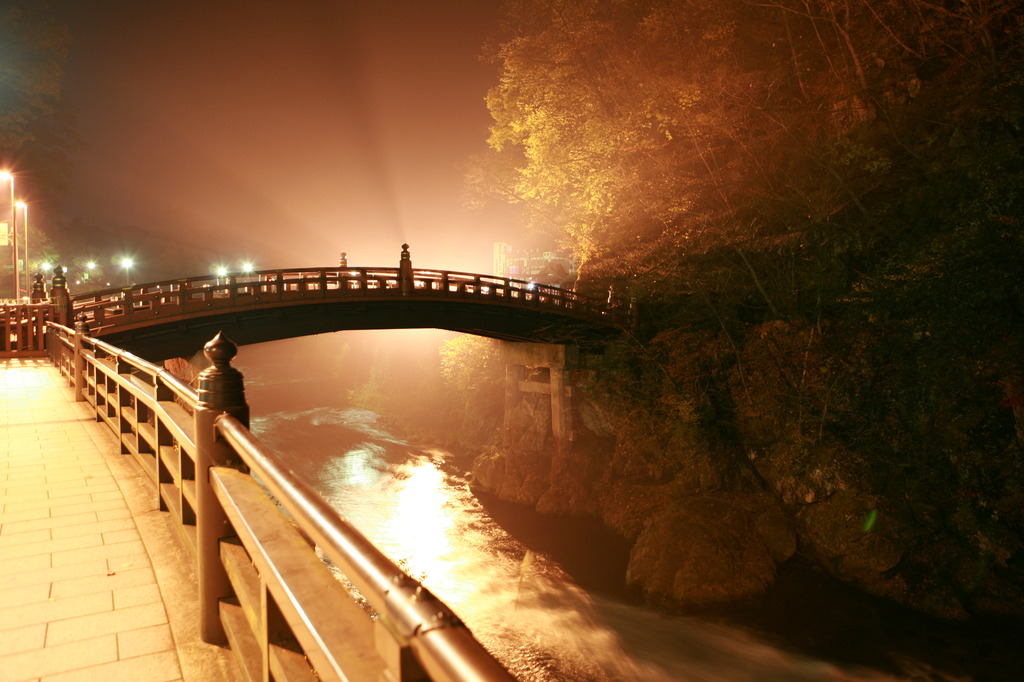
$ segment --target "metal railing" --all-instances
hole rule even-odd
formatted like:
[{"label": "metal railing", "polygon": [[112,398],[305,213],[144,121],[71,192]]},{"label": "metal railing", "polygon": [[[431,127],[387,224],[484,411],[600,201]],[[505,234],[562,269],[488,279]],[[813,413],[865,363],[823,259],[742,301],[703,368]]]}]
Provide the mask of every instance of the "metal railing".
[{"label": "metal railing", "polygon": [[[395,565],[293,473],[248,430],[248,411],[241,374],[229,365],[237,347],[219,335],[205,346],[206,357],[214,363],[198,376],[198,391],[160,367],[89,335],[87,327],[80,321],[75,330],[50,322],[48,349],[53,361],[74,388],[77,400],[87,401],[95,413],[118,437],[122,453],[132,455],[151,480],[160,509],[170,514],[197,566],[201,633],[204,641],[231,646],[250,680],[431,680],[456,681],[513,679],[447,606]],[[366,601],[374,613],[365,611],[319,556],[327,556]]]},{"label": "metal railing", "polygon": [[239,307],[265,306],[345,299],[391,299],[398,297],[427,300],[471,300],[492,305],[519,308],[554,310],[569,317],[608,324],[618,312],[568,290],[527,281],[479,274],[439,270],[391,268],[342,268],[335,267],[267,270],[246,274],[233,274],[222,277],[201,276],[99,291],[71,297],[75,319],[83,313],[94,333],[114,332],[119,327],[182,315],[202,314]]}]

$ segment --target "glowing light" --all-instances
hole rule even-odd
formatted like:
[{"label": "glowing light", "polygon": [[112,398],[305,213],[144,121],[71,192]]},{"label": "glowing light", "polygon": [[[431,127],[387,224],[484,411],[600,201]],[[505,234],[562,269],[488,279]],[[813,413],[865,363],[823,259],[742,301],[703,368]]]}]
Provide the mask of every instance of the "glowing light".
[{"label": "glowing light", "polygon": [[248,274],[254,272],[254,267],[253,263],[247,261],[242,263],[241,266],[242,272]]},{"label": "glowing light", "polygon": [[414,573],[422,575],[443,575],[447,561],[446,557],[453,549],[452,535],[454,520],[446,506],[448,499],[442,482],[444,475],[439,469],[428,464],[422,464],[402,467],[403,478],[394,492],[396,502],[387,521],[390,539],[396,542],[391,552],[406,562]]},{"label": "glowing light", "polygon": [[90,261],[86,263],[86,268],[91,271],[95,268],[97,264],[93,261]]},{"label": "glowing light", "polygon": [[862,527],[862,530],[867,533],[872,531],[877,519],[877,511],[874,509],[869,510],[869,511]]},{"label": "glowing light", "polygon": [[228,269],[223,266],[217,266],[214,271],[218,277],[225,277],[228,273]]},{"label": "glowing light", "polygon": [[129,257],[123,257],[120,262],[125,271],[125,281],[126,285],[130,285],[130,271],[134,264],[133,259]]}]

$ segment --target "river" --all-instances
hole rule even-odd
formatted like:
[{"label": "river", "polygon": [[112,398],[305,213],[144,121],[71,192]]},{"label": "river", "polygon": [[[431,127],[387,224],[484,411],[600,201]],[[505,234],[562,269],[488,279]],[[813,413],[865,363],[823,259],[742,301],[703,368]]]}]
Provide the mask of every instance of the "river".
[{"label": "river", "polygon": [[[867,619],[854,620],[819,651],[837,655],[818,655],[813,646],[788,646],[785,637],[770,637],[771,627],[747,627],[723,618],[670,616],[643,606],[624,589],[625,546],[591,524],[547,518],[515,506],[480,499],[470,490],[462,461],[446,450],[411,444],[387,431],[377,414],[347,405],[344,391],[334,389],[330,373],[299,373],[295,353],[288,353],[289,362],[268,362],[266,352],[247,353],[245,347],[237,365],[243,370],[252,414],[251,429],[388,556],[450,606],[476,636],[518,679],[530,681],[786,681],[967,680],[975,677],[940,672],[916,644],[882,656],[876,649],[899,638],[886,634],[916,627],[912,618],[905,627],[875,610]],[[795,599],[804,605],[795,616],[814,629],[815,613],[826,612],[834,605],[807,603],[821,596],[808,591]],[[948,649],[947,643],[962,641],[955,632],[932,632],[932,649]],[[820,622],[835,626],[836,618],[824,617]],[[807,644],[807,634],[792,641]]]}]

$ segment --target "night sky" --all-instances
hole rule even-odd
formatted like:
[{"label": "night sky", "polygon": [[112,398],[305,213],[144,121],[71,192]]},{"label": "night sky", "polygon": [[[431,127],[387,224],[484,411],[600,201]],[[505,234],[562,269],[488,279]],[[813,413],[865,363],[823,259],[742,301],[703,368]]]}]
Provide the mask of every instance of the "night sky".
[{"label": "night sky", "polygon": [[[208,245],[212,258],[233,266],[248,257],[260,268],[334,265],[343,249],[352,265],[396,265],[402,241],[410,242],[415,266],[490,272],[493,241],[519,241],[514,214],[505,208],[482,212],[463,209],[463,167],[469,155],[485,150],[490,119],[483,98],[497,78],[496,67],[478,59],[486,39],[498,30],[498,0],[392,0],[364,2],[341,0],[50,0],[55,15],[67,24],[73,40],[67,66],[66,90],[84,145],[75,155],[76,166],[65,207],[64,220],[148,230]],[[145,281],[145,262],[160,255],[139,252],[140,280]]]}]

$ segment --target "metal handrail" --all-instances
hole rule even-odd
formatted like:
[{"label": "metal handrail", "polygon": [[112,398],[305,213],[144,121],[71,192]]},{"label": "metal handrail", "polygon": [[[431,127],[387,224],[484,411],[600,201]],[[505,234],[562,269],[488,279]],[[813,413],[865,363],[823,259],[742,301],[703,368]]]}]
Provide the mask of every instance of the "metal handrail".
[{"label": "metal handrail", "polygon": [[[277,502],[289,513],[300,534],[312,539],[375,609],[391,650],[409,649],[432,680],[460,682],[514,679],[479,643],[454,613],[390,560],[279,461],[278,457],[258,440],[239,418],[212,406],[209,386],[203,390],[203,379],[214,368],[201,374],[199,392],[165,370],[127,351],[78,331],[52,322],[48,325],[50,358],[76,389],[76,398],[90,403],[100,423],[105,423],[119,439],[122,451],[132,455],[156,486],[161,509],[170,512],[198,566],[201,623],[224,606],[223,599],[244,590],[243,583],[232,583],[221,560],[211,563],[223,541],[223,507],[204,507],[225,448],[236,454],[261,486],[262,509],[281,515]],[[347,678],[337,661],[346,660],[343,643],[315,636],[315,647],[297,664],[305,668],[314,660],[327,661],[335,670],[316,670],[323,679]],[[193,415],[184,424],[168,413],[170,395],[174,395]],[[243,509],[240,523],[250,531],[263,512],[253,509],[248,517]],[[224,578],[228,591],[217,595],[203,588]],[[310,603],[290,598],[298,614],[306,613]],[[316,630],[316,623],[304,621],[290,627]],[[392,680],[406,679],[400,669],[389,668]],[[204,545],[205,529],[214,528],[211,546]],[[384,666],[402,665],[385,656]],[[338,593],[348,595],[341,583],[335,582]]]},{"label": "metal handrail", "polygon": [[[403,638],[412,641],[425,669],[445,675],[434,679],[455,682],[475,680],[512,680],[511,676],[477,641],[461,621],[448,607],[400,569],[356,529],[348,523],[316,493],[287,468],[237,419],[224,413],[215,422],[217,430],[251,471],[291,515],[298,525],[368,601],[381,618]],[[458,659],[450,660],[451,652],[458,652]]]}]

